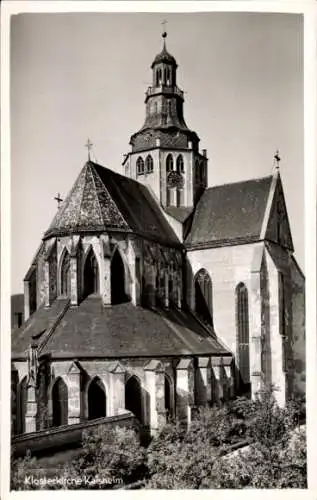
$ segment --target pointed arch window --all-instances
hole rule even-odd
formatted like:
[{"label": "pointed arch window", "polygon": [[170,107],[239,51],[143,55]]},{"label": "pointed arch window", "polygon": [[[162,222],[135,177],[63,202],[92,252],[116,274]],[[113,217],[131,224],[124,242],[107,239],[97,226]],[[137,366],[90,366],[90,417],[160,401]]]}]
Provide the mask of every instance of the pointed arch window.
[{"label": "pointed arch window", "polygon": [[238,363],[242,380],[244,384],[249,384],[250,380],[250,370],[249,347],[249,314],[248,295],[248,291],[244,283],[239,283],[236,288],[236,311],[237,347]]},{"label": "pointed arch window", "polygon": [[100,418],[106,416],[106,406],[107,408],[106,399],[106,390],[104,385],[100,378],[96,376],[90,383],[88,387],[88,394],[87,392],[88,400],[88,420],[92,420]]},{"label": "pointed arch window", "polygon": [[138,157],[136,164],[137,170],[137,175],[141,175],[144,174],[144,161],[142,157]]},{"label": "pointed arch window", "polygon": [[52,423],[53,427],[64,425],[68,423],[68,390],[67,386],[62,378],[58,377],[56,380],[52,389],[52,412],[53,410],[52,419]]},{"label": "pointed arch window", "polygon": [[99,273],[98,264],[94,253],[91,247],[85,262],[84,273],[84,296],[86,297],[89,295],[94,294],[99,292]]},{"label": "pointed arch window", "polygon": [[195,282],[195,310],[198,315],[204,320],[212,324],[213,319],[213,315],[212,282],[210,277],[208,273],[205,269],[200,269],[196,275]]},{"label": "pointed arch window", "polygon": [[66,251],[63,258],[61,269],[61,278],[60,289],[61,295],[66,297],[69,296],[70,292],[70,257],[68,252]]},{"label": "pointed arch window", "polygon": [[146,172],[148,173],[152,173],[153,171],[153,159],[151,155],[148,155],[146,158]]},{"label": "pointed arch window", "polygon": [[176,162],[176,169],[178,173],[184,173],[184,162],[182,154],[178,155]]},{"label": "pointed arch window", "polygon": [[167,172],[169,172],[173,171],[174,166],[173,157],[170,153],[167,157],[166,162],[166,168]]}]

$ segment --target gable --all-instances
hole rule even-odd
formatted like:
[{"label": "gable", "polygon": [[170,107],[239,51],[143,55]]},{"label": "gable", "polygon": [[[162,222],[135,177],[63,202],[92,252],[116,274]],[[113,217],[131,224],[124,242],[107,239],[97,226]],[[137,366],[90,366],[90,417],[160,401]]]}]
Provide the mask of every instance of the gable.
[{"label": "gable", "polygon": [[185,244],[187,248],[209,248],[233,244],[247,243],[261,240],[260,236],[272,182],[272,176],[264,178],[256,179],[213,187],[206,189],[199,201],[194,211],[192,224],[187,236]]},{"label": "gable", "polygon": [[269,200],[266,208],[267,214],[267,222],[262,229],[262,238],[273,242],[292,251],[294,251],[290,227],[284,194],[281,180],[279,174],[276,178],[275,182],[272,183],[271,202]]}]

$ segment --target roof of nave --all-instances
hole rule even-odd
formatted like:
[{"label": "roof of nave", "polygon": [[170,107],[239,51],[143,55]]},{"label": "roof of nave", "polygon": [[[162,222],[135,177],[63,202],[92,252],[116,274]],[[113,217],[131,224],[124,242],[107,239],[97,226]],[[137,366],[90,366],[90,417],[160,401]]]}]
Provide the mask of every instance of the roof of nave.
[{"label": "roof of nave", "polygon": [[62,204],[44,237],[56,236],[73,232],[116,231],[133,233],[172,245],[180,245],[179,241],[172,229],[167,222],[159,207],[146,186],[89,160],[81,171],[70,192]]},{"label": "roof of nave", "polygon": [[[41,354],[49,354],[53,357],[117,357],[166,356],[200,354],[208,354],[225,355],[229,353],[223,345],[213,336],[189,313],[177,310],[151,310],[128,303],[120,304],[109,307],[103,307],[99,296],[89,296],[76,308],[70,307],[58,323],[43,350]],[[12,344],[13,358],[26,351],[30,341],[30,333],[35,333],[44,327],[43,318],[47,314],[47,324],[49,325],[55,303],[50,309],[41,308],[32,315],[32,325],[21,328]],[[59,313],[55,310],[56,318]]]},{"label": "roof of nave", "polygon": [[217,186],[206,189],[199,201],[194,212],[192,225],[189,233],[185,241],[185,245],[192,248],[207,245],[209,247],[250,242],[259,240],[270,189],[272,182],[272,176],[250,180]]}]

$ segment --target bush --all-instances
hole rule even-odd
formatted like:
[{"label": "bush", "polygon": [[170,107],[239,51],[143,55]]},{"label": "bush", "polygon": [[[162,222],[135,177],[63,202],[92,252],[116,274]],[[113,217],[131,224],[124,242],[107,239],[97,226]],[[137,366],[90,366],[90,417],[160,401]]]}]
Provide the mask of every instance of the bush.
[{"label": "bush", "polygon": [[83,449],[79,456],[73,460],[71,466],[68,470],[69,475],[73,477],[82,477],[89,478],[89,483],[85,482],[85,488],[90,488],[94,489],[98,488],[103,489],[113,488],[114,485],[122,485],[131,483],[140,479],[146,474],[145,455],[145,450],[140,444],[137,435],[133,429],[117,428],[109,430],[101,426],[93,431],[85,431],[83,438]]}]

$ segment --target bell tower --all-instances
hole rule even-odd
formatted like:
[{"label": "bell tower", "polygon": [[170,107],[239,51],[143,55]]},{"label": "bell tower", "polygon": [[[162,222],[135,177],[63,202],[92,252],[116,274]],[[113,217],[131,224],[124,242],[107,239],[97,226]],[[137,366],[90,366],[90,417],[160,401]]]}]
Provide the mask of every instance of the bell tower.
[{"label": "bell tower", "polygon": [[163,207],[193,207],[206,187],[207,183],[207,157],[206,150],[199,152],[199,138],[196,132],[189,129],[184,119],[183,109],[184,101],[184,93],[177,85],[177,64],[175,58],[167,51],[166,44],[167,32],[162,32],[163,46],[161,51],[155,58],[151,66],[152,72],[152,84],[145,93],[145,120],[142,128],[131,136],[130,141],[131,151],[125,157],[123,164],[124,174],[148,186]]}]

